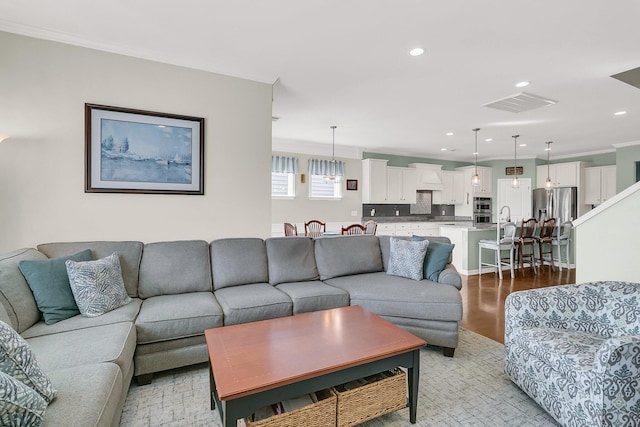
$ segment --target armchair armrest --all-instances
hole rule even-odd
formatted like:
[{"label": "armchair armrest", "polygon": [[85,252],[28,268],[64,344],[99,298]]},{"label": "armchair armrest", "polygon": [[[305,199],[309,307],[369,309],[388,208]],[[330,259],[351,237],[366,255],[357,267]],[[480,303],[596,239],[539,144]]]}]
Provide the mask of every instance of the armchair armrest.
[{"label": "armchair armrest", "polygon": [[629,425],[630,417],[634,419],[631,425],[640,425],[640,335],[630,335],[606,339],[595,356],[590,383],[590,390],[594,406],[586,410],[603,411],[603,424],[612,425]]}]

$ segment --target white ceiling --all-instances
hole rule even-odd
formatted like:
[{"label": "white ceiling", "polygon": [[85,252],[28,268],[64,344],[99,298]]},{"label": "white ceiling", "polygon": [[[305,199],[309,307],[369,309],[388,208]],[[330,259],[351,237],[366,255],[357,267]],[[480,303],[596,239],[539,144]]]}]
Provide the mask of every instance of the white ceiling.
[{"label": "white ceiling", "polygon": [[[337,125],[336,143],[371,151],[473,162],[473,128],[479,127],[479,159],[510,158],[513,154],[513,134],[519,134],[518,157],[545,157],[545,141],[553,140],[551,158],[613,150],[613,145],[640,141],[640,90],[608,76],[640,66],[640,2],[633,0],[485,0],[481,1],[375,0],[180,0],[116,0],[96,2],[83,0],[0,0],[0,30],[70,43],[274,84],[273,115],[281,119],[273,123],[273,139],[290,144],[331,143],[331,125]],[[511,113],[481,106],[522,91],[557,100],[557,104],[522,113]],[[410,57],[407,52],[418,45],[427,50],[421,57]],[[515,84],[525,79],[532,84],[521,90]],[[613,116],[622,109],[627,115]]]}]

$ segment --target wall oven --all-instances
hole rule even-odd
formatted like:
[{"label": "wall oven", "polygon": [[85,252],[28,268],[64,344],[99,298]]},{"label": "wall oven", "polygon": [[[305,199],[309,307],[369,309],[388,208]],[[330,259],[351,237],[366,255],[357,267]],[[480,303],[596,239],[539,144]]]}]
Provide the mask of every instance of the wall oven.
[{"label": "wall oven", "polygon": [[491,223],[492,205],[492,199],[487,197],[474,197],[473,202],[473,219],[474,225],[479,224],[486,224]]},{"label": "wall oven", "polygon": [[474,225],[479,224],[489,224],[491,221],[491,214],[479,213],[474,213],[473,215],[473,219]]}]

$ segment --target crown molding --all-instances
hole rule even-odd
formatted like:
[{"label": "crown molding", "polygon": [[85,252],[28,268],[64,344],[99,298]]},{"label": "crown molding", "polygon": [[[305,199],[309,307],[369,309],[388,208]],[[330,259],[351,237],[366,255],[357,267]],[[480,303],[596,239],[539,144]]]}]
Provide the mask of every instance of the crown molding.
[{"label": "crown molding", "polygon": [[[332,157],[332,144],[320,143],[312,142],[281,139],[272,139],[272,151],[322,156],[327,157]],[[361,160],[363,151],[362,149],[356,147],[340,145],[335,144],[335,157]]]},{"label": "crown molding", "polygon": [[622,148],[631,146],[640,145],[640,141],[629,141],[631,142],[617,143],[612,144],[613,147],[618,148]]}]

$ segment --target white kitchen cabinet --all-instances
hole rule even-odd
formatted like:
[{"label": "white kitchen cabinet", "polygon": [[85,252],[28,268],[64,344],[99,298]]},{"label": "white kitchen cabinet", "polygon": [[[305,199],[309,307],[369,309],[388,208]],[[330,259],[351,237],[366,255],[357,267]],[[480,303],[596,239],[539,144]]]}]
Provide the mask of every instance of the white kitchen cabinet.
[{"label": "white kitchen cabinet", "polygon": [[373,159],[365,159],[363,162],[363,175],[362,192],[363,203],[386,203],[387,191],[387,160]]},{"label": "white kitchen cabinet", "polygon": [[598,205],[604,202],[616,194],[616,165],[612,166],[606,166],[585,168],[585,191],[584,195],[586,204],[594,205]]},{"label": "white kitchen cabinet", "polygon": [[416,189],[417,181],[416,170],[412,168],[392,167],[387,167],[387,160],[371,159],[365,159],[363,162],[363,181],[362,185],[363,193],[363,203],[396,204],[416,204]]},{"label": "white kitchen cabinet", "polygon": [[552,183],[554,187],[578,187],[580,184],[580,180],[581,162],[570,162],[566,163],[562,163],[550,164],[548,172],[547,171],[547,165],[538,165],[536,171],[536,188],[545,188],[547,176],[551,178]]},{"label": "white kitchen cabinet", "polygon": [[395,223],[378,223],[377,225],[376,234],[379,235],[389,235],[394,236],[396,232],[396,228]]},{"label": "white kitchen cabinet", "polygon": [[399,222],[395,223],[378,223],[376,235],[404,236],[410,236],[414,235],[423,236],[439,236],[439,228],[441,224],[432,222]]},{"label": "white kitchen cabinet", "polygon": [[493,190],[492,189],[492,168],[488,167],[478,166],[477,169],[479,177],[479,185],[474,186],[471,182],[476,169],[476,166],[466,166],[464,167],[456,168],[456,171],[461,171],[464,175],[464,181],[465,193],[469,193],[471,198],[474,197],[492,197]]},{"label": "white kitchen cabinet", "polygon": [[463,203],[465,199],[464,188],[464,173],[457,171],[442,171],[441,175],[443,186],[443,191],[433,191],[432,198],[432,203],[437,204],[454,205]]}]

